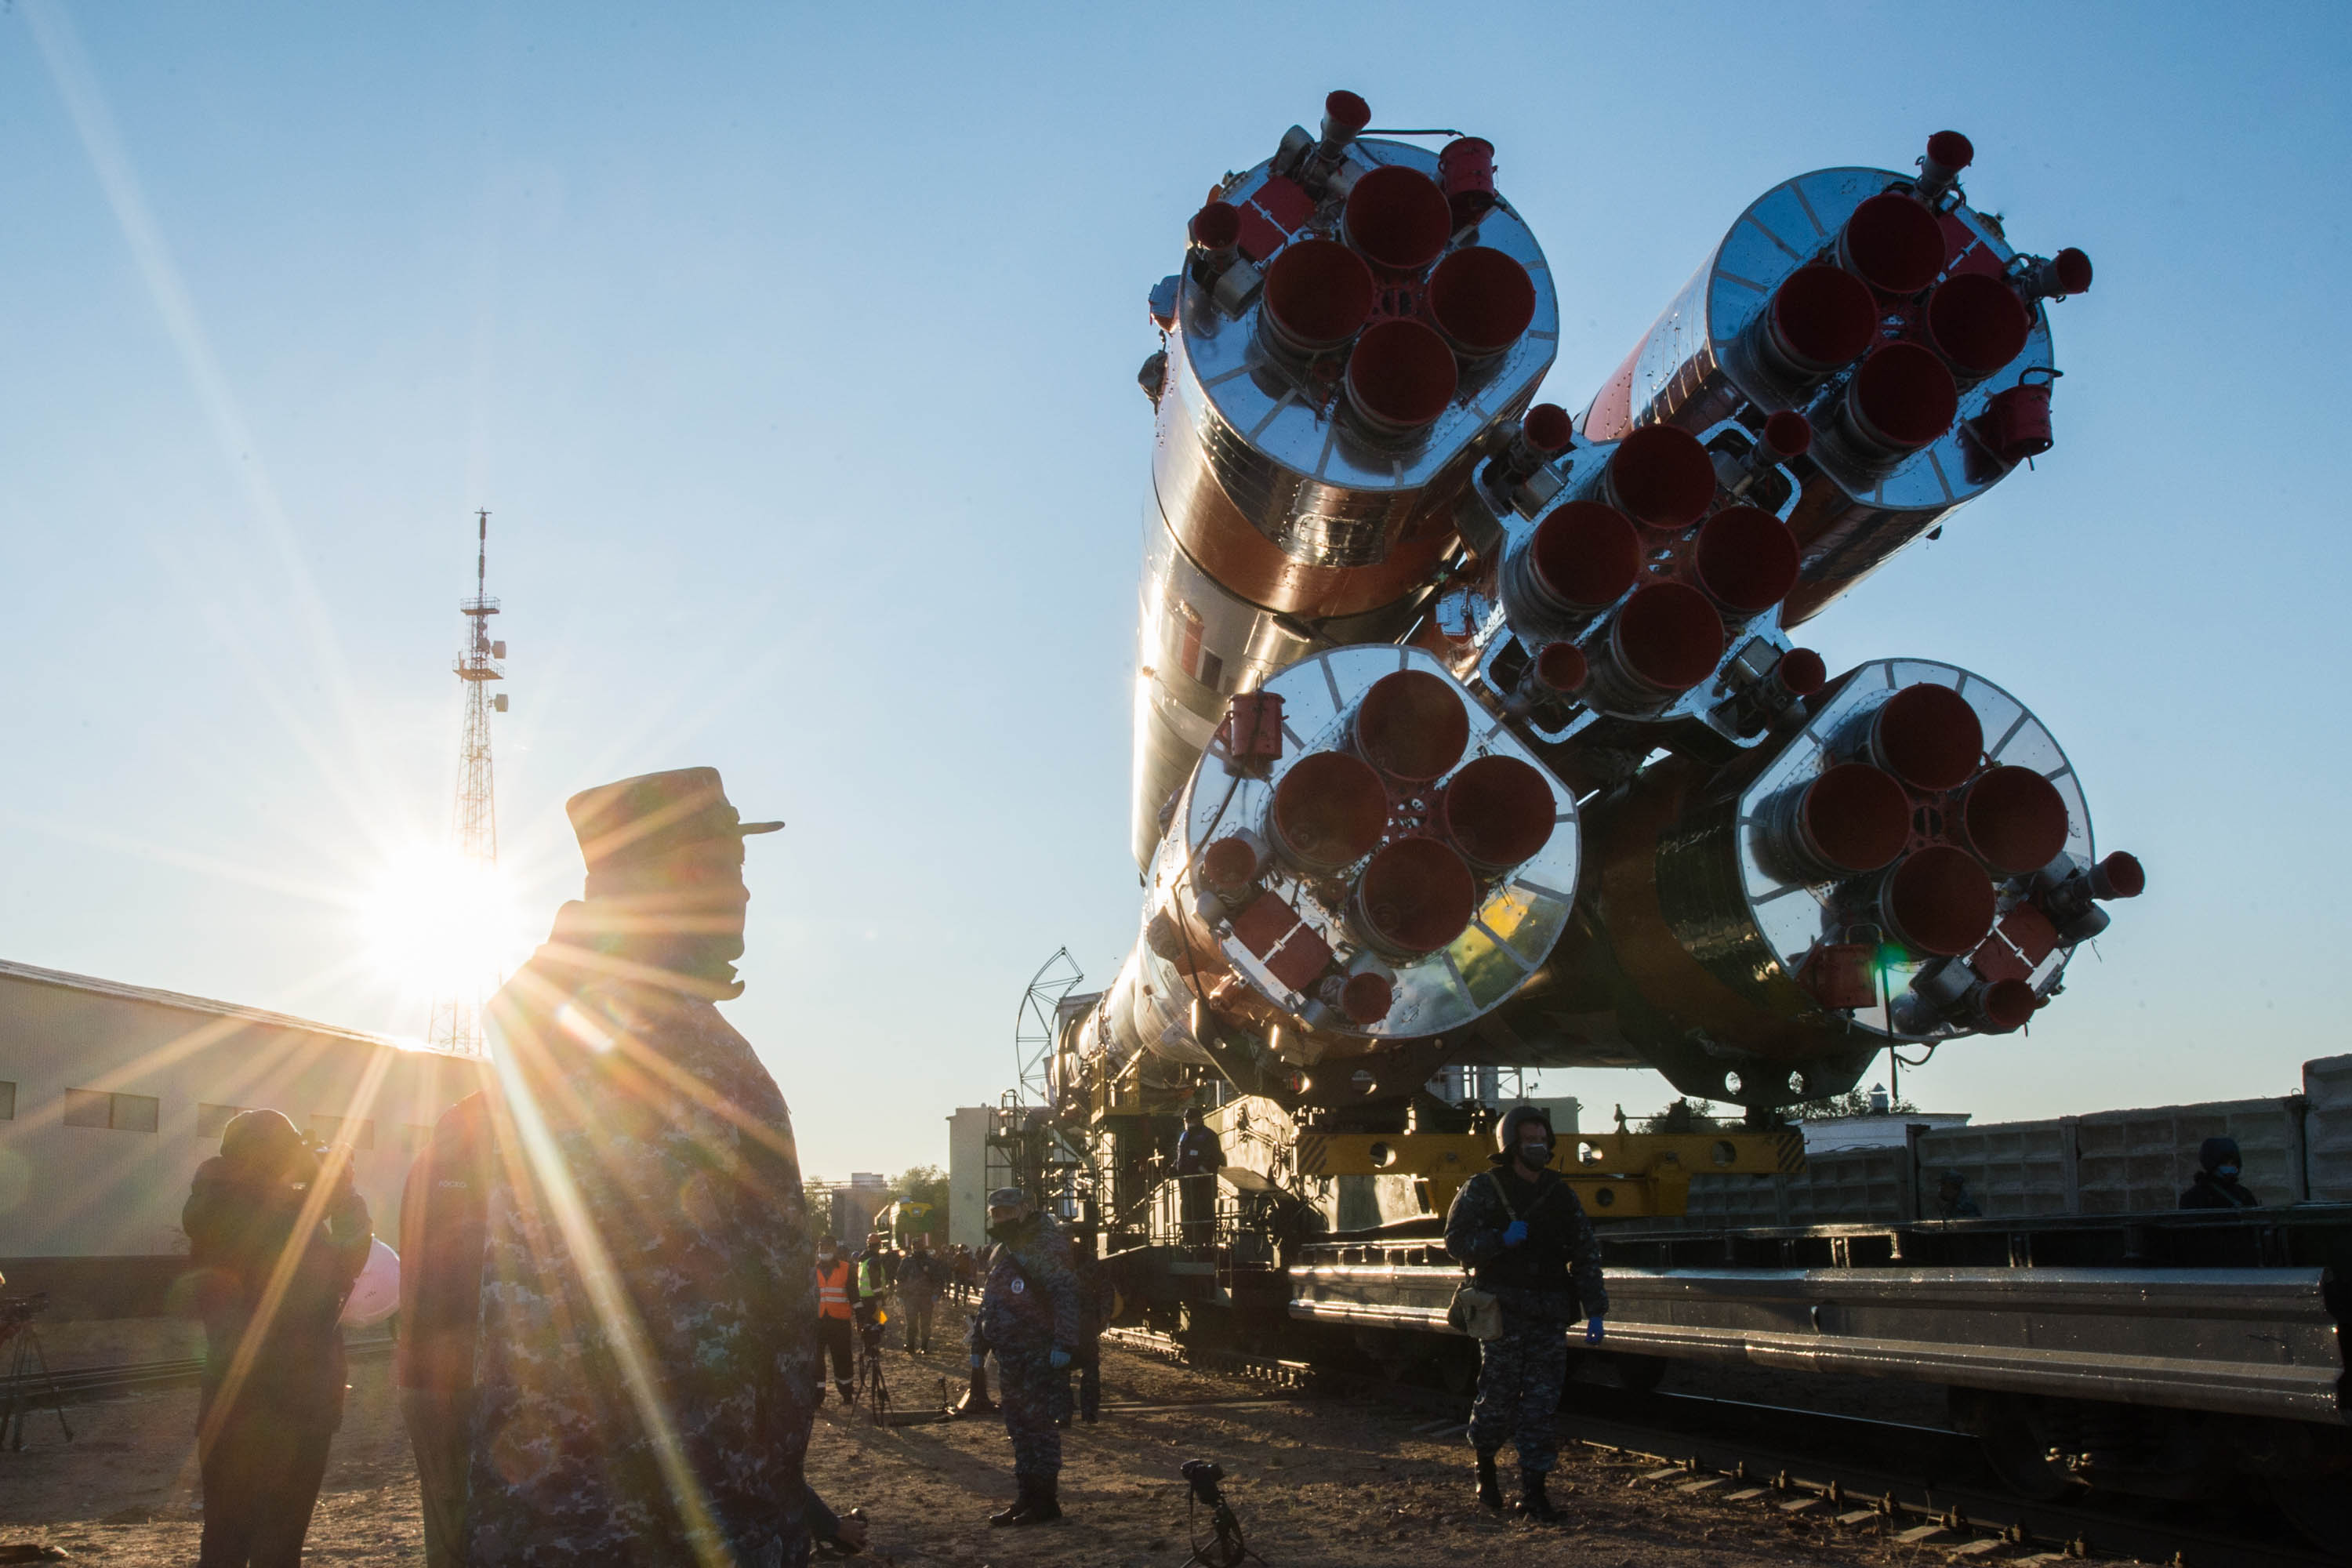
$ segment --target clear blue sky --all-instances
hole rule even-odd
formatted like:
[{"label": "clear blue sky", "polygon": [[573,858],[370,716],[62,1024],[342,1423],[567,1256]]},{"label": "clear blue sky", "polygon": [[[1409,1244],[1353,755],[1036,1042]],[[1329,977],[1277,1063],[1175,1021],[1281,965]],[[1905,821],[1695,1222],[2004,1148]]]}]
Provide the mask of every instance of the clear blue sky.
[{"label": "clear blue sky", "polygon": [[[2293,1090],[2302,1058],[2346,1049],[2346,492],[2336,370],[2345,363],[2347,12],[2337,6],[1917,6],[1037,7],[79,5],[16,0],[0,26],[0,956],[412,1034],[423,1012],[359,959],[354,901],[393,845],[446,829],[457,732],[457,598],[471,585],[471,510],[488,506],[516,704],[497,732],[505,852],[541,921],[578,882],[560,802],[583,784],[661,766],[717,764],[747,813],[792,822],[753,847],[748,994],[729,1009],[785,1086],[815,1173],[944,1160],[942,1115],[1004,1087],[1021,986],[1059,943],[1108,979],[1137,920],[1125,826],[1133,602],[1150,420],[1132,372],[1154,342],[1141,308],[1209,182],[1261,158],[1337,85],[1362,91],[1381,124],[1456,125],[1488,137],[1564,288],[1564,341],[1549,395],[1579,408],[1752,195],[1790,173],[1847,162],[1906,167],[1931,130],[1963,129],[1979,150],[1968,188],[2027,248],[2090,250],[2096,290],[2057,309],[2059,447],[1815,625],[1832,667],[1886,653],[1950,658],[2011,687],[2053,724],[2087,782],[2102,845],[2137,850],[2152,879],[2031,1037],[1958,1044],[1906,1083],[1924,1102],[1990,1119]],[[1549,1087],[1639,1113],[1668,1096],[1654,1075],[1573,1073]]]}]

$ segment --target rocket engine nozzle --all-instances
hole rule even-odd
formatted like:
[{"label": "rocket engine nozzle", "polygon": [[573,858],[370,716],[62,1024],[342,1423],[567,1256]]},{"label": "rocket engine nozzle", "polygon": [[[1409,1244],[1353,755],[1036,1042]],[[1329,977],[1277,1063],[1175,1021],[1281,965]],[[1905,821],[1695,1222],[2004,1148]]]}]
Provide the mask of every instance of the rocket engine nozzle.
[{"label": "rocket engine nozzle", "polygon": [[1377,289],[1370,270],[1360,255],[1336,241],[1309,238],[1291,242],[1275,258],[1266,274],[1261,318],[1278,344],[1297,353],[1309,354],[1339,348],[1362,330],[1377,300]]},{"label": "rocket engine nozzle", "polygon": [[1870,720],[1865,748],[1876,762],[1916,788],[1937,793],[1956,787],[1974,773],[1983,749],[1982,723],[1972,705],[1954,689],[1933,682],[1904,687],[1885,701]]},{"label": "rocket engine nozzle", "polygon": [[1418,275],[1440,256],[1454,229],[1447,196],[1435,181],[1416,170],[1390,163],[1367,172],[1355,181],[1342,207],[1341,232],[1345,241],[1380,270],[1394,275]]},{"label": "rocket engine nozzle", "polygon": [[1476,907],[1477,882],[1468,864],[1454,847],[1434,838],[1411,837],[1391,842],[1374,853],[1349,892],[1346,910],[1349,925],[1363,941],[1380,951],[1408,956],[1424,955],[1449,945],[1468,925]]},{"label": "rocket engine nozzle", "polygon": [[1437,264],[1425,289],[1424,304],[1430,321],[1453,350],[1467,359],[1480,359],[1504,351],[1518,341],[1532,321],[1537,304],[1535,288],[1524,266],[1503,251],[1475,246],[1457,249]]},{"label": "rocket engine nozzle", "polygon": [[1832,407],[1830,419],[1866,459],[1890,461],[1937,440],[1949,429],[1958,411],[1958,386],[1953,373],[1935,353],[1914,342],[1891,342],[1877,349],[1865,359]]},{"label": "rocket engine nozzle", "polygon": [[1194,261],[1195,274],[1203,284],[1213,284],[1237,258],[1242,226],[1239,210],[1224,201],[1213,201],[1201,207],[1188,223],[1188,238]]},{"label": "rocket engine nozzle", "polygon": [[1349,407],[1374,433],[1399,437],[1422,429],[1438,418],[1453,400],[1458,384],[1458,367],[1454,353],[1439,333],[1418,321],[1393,318],[1365,328],[1349,355],[1343,382]]},{"label": "rocket engine nozzle", "polygon": [[2146,890],[2146,878],[2143,866],[2136,857],[2126,852],[2116,851],[2102,858],[2089,873],[2089,885],[2092,897],[2103,900],[2137,898]]},{"label": "rocket engine nozzle", "polygon": [[2094,278],[2093,263],[2085,252],[2076,247],[2065,247],[2048,258],[2034,257],[2021,258],[2012,269],[2021,288],[2035,299],[2062,299],[2088,291]]},{"label": "rocket engine nozzle", "polygon": [[1882,295],[1894,299],[1908,298],[1926,289],[1944,268],[1948,248],[1937,214],[1908,195],[1890,191],[1862,201],[1839,234],[1835,252],[1839,264]]},{"label": "rocket engine nozzle", "polygon": [[1951,845],[1935,844],[1913,851],[1895,865],[1882,884],[1878,907],[1888,931],[1907,947],[1925,955],[1955,956],[1970,952],[1990,932],[1997,910],[1997,895],[1991,878],[1971,855]]},{"label": "rocket engine nozzle", "polygon": [[1330,873],[1365,858],[1380,841],[1389,818],[1387,790],[1369,763],[1347,752],[1323,752],[1301,759],[1277,784],[1267,811],[1266,836],[1276,855],[1309,873]]},{"label": "rocket engine nozzle", "polygon": [[1541,850],[1554,831],[1556,810],[1549,784],[1533,766],[1511,756],[1489,755],[1473,760],[1459,770],[1441,790],[1433,816],[1438,829],[1475,869],[1492,874],[1521,864]]},{"label": "rocket engine nozzle", "polygon": [[1601,497],[1640,524],[1663,531],[1679,531],[1696,521],[1715,498],[1717,481],[1711,461],[1696,437],[1676,426],[1649,425],[1627,433],[1609,457],[1601,482]]},{"label": "rocket engine nozzle", "polygon": [[1767,363],[1780,376],[1800,384],[1816,381],[1864,355],[1877,336],[1880,312],[1870,288],[1852,272],[1822,263],[1801,267],[1782,282],[1759,319],[1755,342]]},{"label": "rocket engine nozzle", "polygon": [[2028,767],[2000,766],[1988,771],[1969,784],[1960,802],[1960,836],[1994,873],[2004,877],[2027,873],[2045,866],[2063,849],[2069,826],[2065,802],[2049,780]]},{"label": "rocket engine nozzle", "polygon": [[1812,878],[1841,878],[1875,871],[1892,863],[1908,843],[1912,816],[1910,796],[1892,775],[1865,763],[1843,763],[1830,767],[1804,787],[1780,820],[1785,826],[1776,836],[1778,848],[1799,873]]},{"label": "rocket engine nozzle", "polygon": [[1593,616],[1622,597],[1640,574],[1643,545],[1637,530],[1621,510],[1596,501],[1569,501],[1554,509],[1540,521],[1513,564],[1512,585],[1524,591],[1538,618],[1569,625]]},{"label": "rocket engine nozzle", "polygon": [[1962,381],[1972,384],[1994,374],[2011,362],[2024,349],[2032,330],[2032,315],[2015,288],[2000,277],[1969,272],[1948,279],[1928,296],[1925,314],[1926,338]]},{"label": "rocket engine nozzle", "polygon": [[1722,658],[1725,647],[1724,621],[1715,605],[1698,590],[1678,583],[1654,583],[1637,589],[1615,614],[1597,648],[1583,691],[1594,707],[1611,711],[1639,712],[1654,709],[1707,679]]},{"label": "rocket engine nozzle", "polygon": [[1727,622],[1736,625],[1767,610],[1785,597],[1795,585],[1800,569],[1799,547],[1786,524],[1769,511],[1745,505],[1728,507],[1707,519],[1699,531],[1694,555],[1697,585],[1722,609]]},{"label": "rocket engine nozzle", "polygon": [[1468,718],[1444,680],[1421,670],[1399,670],[1377,680],[1365,694],[1354,716],[1352,733],[1357,752],[1383,775],[1405,784],[1433,783],[1447,773],[1462,757],[1469,740]]},{"label": "rocket engine nozzle", "polygon": [[1917,163],[1922,173],[1915,187],[1919,200],[1935,206],[1956,182],[1959,174],[1973,162],[1973,147],[1969,139],[1960,132],[1947,130],[1931,134],[1927,141],[1926,153]]}]

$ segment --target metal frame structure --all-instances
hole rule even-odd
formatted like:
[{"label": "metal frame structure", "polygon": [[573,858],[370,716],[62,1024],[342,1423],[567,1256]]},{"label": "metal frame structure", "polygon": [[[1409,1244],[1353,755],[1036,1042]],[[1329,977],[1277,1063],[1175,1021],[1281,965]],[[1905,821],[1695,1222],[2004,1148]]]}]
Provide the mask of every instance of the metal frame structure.
[{"label": "metal frame structure", "polygon": [[[459,604],[467,626],[466,647],[453,665],[466,695],[453,821],[454,844],[461,859],[485,870],[496,866],[498,853],[490,713],[506,711],[509,701],[504,691],[492,696],[488,683],[504,679],[505,642],[488,637],[488,617],[500,613],[500,601],[486,594],[487,510],[478,511],[477,594]],[[427,1033],[428,1042],[437,1047],[476,1056],[485,1052],[480,1012],[499,979],[488,970],[458,984],[454,994],[434,1000]]]}]

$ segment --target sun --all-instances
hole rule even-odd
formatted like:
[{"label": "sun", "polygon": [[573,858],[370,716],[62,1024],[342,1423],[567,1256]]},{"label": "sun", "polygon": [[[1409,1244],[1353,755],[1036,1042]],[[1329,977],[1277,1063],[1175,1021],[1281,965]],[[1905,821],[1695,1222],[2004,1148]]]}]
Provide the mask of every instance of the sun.
[{"label": "sun", "polygon": [[416,846],[386,860],[360,903],[360,919],[370,958],[378,972],[404,994],[432,1001],[488,994],[530,947],[514,889],[496,865],[472,860],[445,847]]}]

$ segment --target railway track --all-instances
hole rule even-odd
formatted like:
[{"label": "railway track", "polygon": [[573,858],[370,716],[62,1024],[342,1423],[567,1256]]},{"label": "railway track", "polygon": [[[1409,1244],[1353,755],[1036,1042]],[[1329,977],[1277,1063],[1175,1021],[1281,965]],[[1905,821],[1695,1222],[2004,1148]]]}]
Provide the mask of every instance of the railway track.
[{"label": "railway track", "polygon": [[[1666,1497],[1707,1495],[1788,1516],[1807,1516],[1962,1561],[2043,1565],[2089,1559],[2143,1562],[2178,1568],[2322,1568],[2352,1561],[2352,1542],[2332,1554],[2305,1543],[2276,1515],[2245,1507],[2226,1520],[2195,1516],[2187,1506],[2126,1498],[2037,1504],[1990,1480],[1975,1440],[1956,1431],[1694,1394],[1644,1392],[1572,1382],[1563,1401],[1563,1435],[1595,1453],[1651,1467],[1627,1478]],[[1288,1389],[1372,1395],[1437,1417],[1414,1429],[1423,1436],[1457,1436],[1467,1421],[1469,1398],[1443,1389],[1223,1348],[1188,1346],[1170,1336],[1140,1330],[1112,1330],[1107,1340],[1181,1364]]]},{"label": "railway track", "polygon": [[[0,1409],[27,1412],[48,1409],[53,1403],[69,1406],[195,1384],[200,1381],[205,1362],[200,1356],[60,1370],[0,1379]],[[389,1356],[394,1342],[388,1335],[352,1341],[345,1351],[352,1361]]]}]

